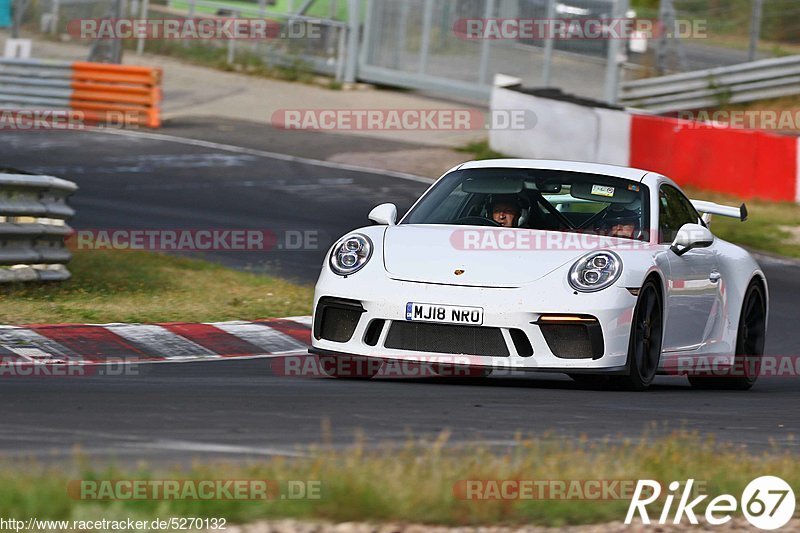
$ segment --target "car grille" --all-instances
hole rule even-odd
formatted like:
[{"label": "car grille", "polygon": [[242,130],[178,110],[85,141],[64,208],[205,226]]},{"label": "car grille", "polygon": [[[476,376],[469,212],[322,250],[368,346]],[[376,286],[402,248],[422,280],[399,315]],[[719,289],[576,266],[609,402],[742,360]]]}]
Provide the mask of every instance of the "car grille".
[{"label": "car grille", "polygon": [[391,324],[384,346],[387,348],[413,351],[507,357],[509,352],[500,328],[472,326],[451,325],[396,321]]}]

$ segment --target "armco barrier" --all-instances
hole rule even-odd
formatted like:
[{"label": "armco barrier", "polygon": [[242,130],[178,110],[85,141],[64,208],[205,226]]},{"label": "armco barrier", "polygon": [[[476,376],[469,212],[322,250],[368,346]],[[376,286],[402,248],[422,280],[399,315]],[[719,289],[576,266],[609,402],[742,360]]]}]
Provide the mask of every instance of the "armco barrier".
[{"label": "armco barrier", "polygon": [[510,156],[588,161],[637,167],[663,174],[681,184],[711,191],[734,194],[744,198],[760,198],[768,200],[800,202],[800,138],[763,131],[728,128],[710,124],[593,106],[588,103],[548,97],[538,93],[528,94],[507,88],[495,88],[492,95],[491,110],[526,109],[536,114],[536,126],[526,131],[492,130],[489,135],[492,149]]},{"label": "armco barrier", "polygon": [[70,109],[82,112],[85,119],[89,122],[99,123],[132,124],[155,128],[160,127],[161,69],[148,67],[84,62],[70,62],[28,59],[0,59],[0,106],[44,107],[48,109]]},{"label": "armco barrier", "polygon": [[714,107],[722,103],[739,103],[800,94],[800,55],[767,59],[733,65],[624,82],[621,86],[619,100],[626,105],[647,110],[656,113],[664,113],[687,110]]},{"label": "armco barrier", "polygon": [[65,245],[65,239],[72,231],[65,221],[74,215],[74,211],[67,203],[67,199],[77,188],[76,184],[56,177],[0,173],[0,282],[65,280],[71,276],[65,265],[72,257]]}]

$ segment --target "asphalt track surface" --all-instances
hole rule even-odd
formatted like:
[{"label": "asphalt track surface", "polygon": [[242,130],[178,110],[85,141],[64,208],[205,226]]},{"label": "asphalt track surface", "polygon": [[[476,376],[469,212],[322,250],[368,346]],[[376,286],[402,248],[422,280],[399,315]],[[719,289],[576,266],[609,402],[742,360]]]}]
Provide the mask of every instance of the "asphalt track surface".
[{"label": "asphalt track surface", "polygon": [[[329,437],[339,447],[352,443],[359,430],[372,445],[452,431],[452,443],[477,439],[496,446],[512,445],[516,434],[565,438],[586,435],[589,439],[639,437],[646,430],[657,433],[683,428],[716,435],[717,440],[759,450],[775,445],[797,451],[795,436],[800,428],[800,380],[792,378],[763,379],[749,392],[695,391],[681,378],[662,378],[646,393],[611,392],[582,389],[562,375],[536,374],[512,378],[343,381],[321,378],[290,378],[277,375],[270,360],[243,360],[226,362],[161,364],[138,367],[136,375],[5,379],[0,382],[0,401],[4,407],[0,430],[0,454],[13,457],[32,456],[57,462],[68,459],[77,448],[96,460],[172,462],[198,458],[244,459],[290,454]],[[320,247],[314,251],[220,252],[210,258],[236,267],[274,273],[312,284],[330,240],[365,223],[368,211],[379,202],[393,201],[404,211],[427,185],[393,176],[270,157],[252,149],[322,159],[338,151],[391,150],[405,146],[336,135],[278,132],[249,124],[200,119],[171,125],[159,133],[230,144],[246,150],[142,136],[83,132],[0,132],[0,165],[58,175],[75,181],[82,187],[72,202],[79,212],[72,225],[77,228],[236,228],[319,232]],[[767,350],[770,354],[800,355],[797,320],[800,297],[800,266],[762,258],[770,285],[772,302]]]}]

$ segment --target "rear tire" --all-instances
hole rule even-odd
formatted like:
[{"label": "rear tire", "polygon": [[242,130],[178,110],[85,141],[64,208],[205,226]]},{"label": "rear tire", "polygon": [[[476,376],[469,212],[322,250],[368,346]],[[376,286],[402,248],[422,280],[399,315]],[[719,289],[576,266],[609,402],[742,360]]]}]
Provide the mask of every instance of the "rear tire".
[{"label": "rear tire", "polygon": [[764,292],[760,284],[756,281],[752,281],[745,293],[739,322],[733,371],[742,374],[728,377],[711,377],[689,376],[689,382],[694,388],[729,390],[748,390],[756,383],[760,369],[760,361],[763,356],[766,333],[766,300]]},{"label": "rear tire", "polygon": [[634,312],[628,351],[628,357],[629,375],[609,377],[613,387],[625,390],[642,391],[648,388],[654,379],[660,362],[663,337],[663,298],[660,288],[653,279],[649,279],[642,286]]}]

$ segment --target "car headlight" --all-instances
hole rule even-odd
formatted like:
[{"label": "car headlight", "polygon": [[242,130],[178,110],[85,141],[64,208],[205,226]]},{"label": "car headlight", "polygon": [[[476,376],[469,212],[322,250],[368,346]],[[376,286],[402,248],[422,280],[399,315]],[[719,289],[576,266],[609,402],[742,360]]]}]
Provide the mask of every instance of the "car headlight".
[{"label": "car headlight", "polygon": [[570,270],[568,278],[570,284],[575,290],[583,292],[594,292],[602,290],[613,284],[619,277],[622,271],[622,261],[618,255],[609,251],[599,251],[587,254],[577,261]]},{"label": "car headlight", "polygon": [[350,234],[338,241],[333,248],[329,260],[330,266],[334,273],[343,276],[351,275],[361,269],[368,262],[371,257],[373,249],[373,243],[366,235],[360,234]]}]

